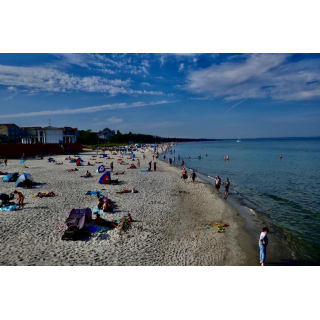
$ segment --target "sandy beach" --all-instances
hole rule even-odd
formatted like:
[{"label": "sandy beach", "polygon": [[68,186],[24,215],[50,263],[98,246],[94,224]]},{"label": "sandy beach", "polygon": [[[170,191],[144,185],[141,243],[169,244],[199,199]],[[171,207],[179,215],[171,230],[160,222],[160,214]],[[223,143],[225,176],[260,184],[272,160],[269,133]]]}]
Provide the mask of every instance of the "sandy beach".
[{"label": "sandy beach", "polygon": [[[47,162],[47,156],[42,160],[28,159],[25,164],[29,167],[24,169],[18,160],[9,159],[7,168],[2,165],[0,171],[30,173],[36,182],[47,183],[47,185],[32,189],[19,189],[25,196],[25,209],[9,212],[0,212],[2,218],[0,224],[1,241],[0,248],[0,265],[9,265],[135,265],[205,266],[213,265],[221,266],[228,265],[259,265],[258,256],[250,238],[244,231],[245,220],[234,207],[215,194],[212,185],[207,181],[197,178],[194,185],[189,178],[186,184],[180,177],[181,170],[157,159],[157,172],[142,172],[138,169],[128,170],[129,165],[120,165],[116,163],[116,155],[113,160],[96,159],[107,166],[114,161],[114,172],[125,171],[125,175],[111,176],[122,181],[122,185],[102,185],[98,183],[101,174],[95,172],[99,165],[92,167],[86,165],[88,160],[96,153],[84,152],[80,155],[84,161],[85,166],[78,168],[79,172],[66,172],[67,169],[75,168],[74,164],[65,160],[65,156],[53,156],[56,162],[63,162],[63,166]],[[130,213],[134,221],[131,228],[126,232],[120,232],[115,228],[78,241],[62,241],[61,236],[66,228],[65,221],[72,208],[83,208],[97,205],[97,197],[93,195],[84,195],[85,191],[100,191],[117,204],[115,212],[102,214],[103,219],[116,220]],[[208,224],[222,221],[230,224],[225,233],[218,233],[215,227],[205,228]],[[147,169],[148,162],[152,160],[151,152],[146,152],[144,161],[141,153],[137,151],[136,155],[140,160],[142,169]],[[12,193],[15,189],[15,183],[0,183],[0,193]],[[40,192],[52,191],[59,196],[52,198],[34,198],[30,197]],[[139,193],[119,194],[115,192],[135,188]],[[85,179],[80,177],[87,169],[94,177]]]}]

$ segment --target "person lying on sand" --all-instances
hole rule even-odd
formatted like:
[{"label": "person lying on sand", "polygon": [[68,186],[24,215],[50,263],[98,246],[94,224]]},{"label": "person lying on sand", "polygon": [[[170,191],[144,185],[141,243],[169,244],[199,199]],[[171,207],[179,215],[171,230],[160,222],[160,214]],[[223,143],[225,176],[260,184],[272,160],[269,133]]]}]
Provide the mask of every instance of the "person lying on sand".
[{"label": "person lying on sand", "polygon": [[136,166],[133,164],[131,164],[129,168],[126,169],[136,169]]},{"label": "person lying on sand", "polygon": [[65,158],[65,160],[71,160],[73,159],[69,156],[70,157]]},{"label": "person lying on sand", "polygon": [[76,167],[75,169],[67,169],[66,171],[68,172],[79,171]]},{"label": "person lying on sand", "polygon": [[83,176],[80,177],[92,177],[91,173],[88,171],[85,172],[87,173]]},{"label": "person lying on sand", "polygon": [[8,175],[10,173],[6,172],[1,172],[0,170],[0,175]]},{"label": "person lying on sand", "polygon": [[95,213],[96,215],[95,224],[99,226],[105,226],[109,227],[116,228],[118,227],[118,223],[111,221],[107,221],[102,218],[101,217],[99,213]]},{"label": "person lying on sand", "polygon": [[49,192],[47,194],[46,192],[42,193],[40,192],[35,196],[38,197],[42,198],[47,197],[54,197],[57,195],[53,192]]},{"label": "person lying on sand", "polygon": [[118,172],[113,175],[120,175],[125,174],[125,171],[121,171],[123,172]]},{"label": "person lying on sand", "polygon": [[59,163],[55,163],[55,165],[63,165],[63,162]]},{"label": "person lying on sand", "polygon": [[94,164],[91,164],[88,160],[88,164],[86,165],[90,166],[94,166]]},{"label": "person lying on sand", "polygon": [[136,193],[139,192],[134,189],[134,188],[132,189],[126,189],[115,193],[121,194],[122,193]]},{"label": "person lying on sand", "polygon": [[18,196],[17,202],[19,206],[19,210],[20,208],[23,209],[24,209],[24,195],[20,192],[16,190],[15,189],[14,194],[17,194]]}]

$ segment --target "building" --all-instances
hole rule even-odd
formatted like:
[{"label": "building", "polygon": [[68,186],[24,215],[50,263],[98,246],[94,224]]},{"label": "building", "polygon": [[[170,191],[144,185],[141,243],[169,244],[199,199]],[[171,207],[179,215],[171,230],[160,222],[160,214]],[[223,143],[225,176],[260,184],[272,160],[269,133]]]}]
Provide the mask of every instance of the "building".
[{"label": "building", "polygon": [[63,129],[63,142],[66,143],[75,143],[77,141],[77,137],[79,137],[79,132],[77,128],[65,127]]},{"label": "building", "polygon": [[38,130],[41,128],[39,127],[20,127],[20,131],[21,141],[23,144],[30,144],[37,143],[41,143],[41,139],[39,139],[38,132]]},{"label": "building", "polygon": [[109,136],[111,136],[115,135],[115,131],[113,130],[108,129],[110,128],[107,128],[103,129],[104,130],[98,132],[97,134],[98,138],[108,140]]},{"label": "building", "polygon": [[63,143],[63,133],[64,129],[51,126],[46,127],[40,128],[36,131],[38,131],[38,138],[40,142],[47,144],[56,144]]},{"label": "building", "polygon": [[[10,123],[12,124],[0,124],[0,135],[2,136],[1,141],[4,140],[6,140],[6,142],[18,142],[20,139],[20,130],[18,126],[14,124]],[[3,137],[6,136],[6,139]]]}]

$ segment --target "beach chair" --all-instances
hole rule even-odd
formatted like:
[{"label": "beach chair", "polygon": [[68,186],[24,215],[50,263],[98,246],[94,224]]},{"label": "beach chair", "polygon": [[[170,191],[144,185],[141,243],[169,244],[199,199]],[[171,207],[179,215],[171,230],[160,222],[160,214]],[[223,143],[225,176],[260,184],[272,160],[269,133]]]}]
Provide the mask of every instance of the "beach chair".
[{"label": "beach chair", "polygon": [[92,217],[92,212],[90,208],[85,208],[81,209],[72,209],[70,213],[68,218],[66,220],[66,224],[68,228],[63,234],[61,239],[64,240],[78,240],[83,230],[83,229],[85,222],[91,221]]}]

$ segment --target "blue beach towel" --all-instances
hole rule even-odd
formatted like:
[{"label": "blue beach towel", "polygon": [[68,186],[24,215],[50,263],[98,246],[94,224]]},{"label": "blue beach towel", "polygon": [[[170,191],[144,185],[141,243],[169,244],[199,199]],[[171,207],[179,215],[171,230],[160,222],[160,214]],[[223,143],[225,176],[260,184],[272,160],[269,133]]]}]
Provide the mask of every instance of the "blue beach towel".
[{"label": "blue beach towel", "polygon": [[17,205],[9,205],[11,206],[7,206],[0,208],[0,211],[13,211],[18,210],[19,206]]},{"label": "blue beach towel", "polygon": [[148,170],[140,170],[140,172],[151,172]]},{"label": "blue beach towel", "polygon": [[26,160],[22,160],[18,163],[20,164],[24,163]]},{"label": "blue beach towel", "polygon": [[114,212],[104,212],[103,210],[99,210],[98,207],[99,206],[91,206],[90,208],[93,214],[95,213],[104,214],[114,214]]}]

